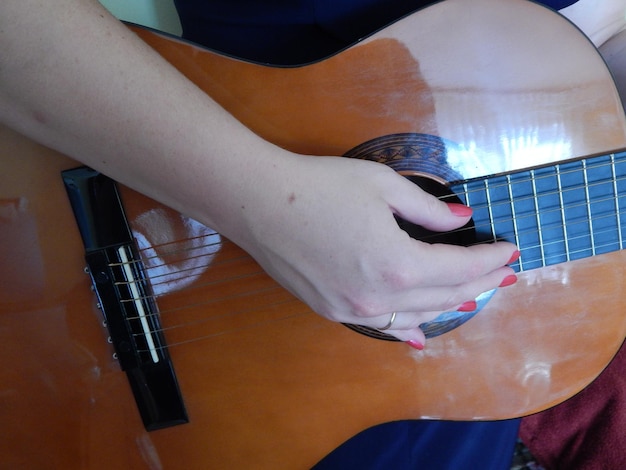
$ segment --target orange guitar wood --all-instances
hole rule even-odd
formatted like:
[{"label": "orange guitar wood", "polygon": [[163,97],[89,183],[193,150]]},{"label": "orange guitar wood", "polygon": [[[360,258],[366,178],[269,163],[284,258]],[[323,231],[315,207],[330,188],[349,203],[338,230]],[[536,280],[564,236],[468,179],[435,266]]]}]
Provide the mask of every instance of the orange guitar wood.
[{"label": "orange guitar wood", "polygon": [[[121,193],[157,293],[165,332],[191,423],[149,433],[142,426],[127,380],[115,361],[84,268],[82,244],[58,173],[79,164],[1,127],[0,132],[0,308],[0,433],[0,468],[307,468],[352,435],[370,426],[392,420],[426,418],[461,420],[505,419],[535,412],[563,401],[590,383],[610,361],[626,335],[623,297],[626,254],[618,252],[522,273],[516,285],[499,291],[482,312],[463,326],[430,341],[421,353],[401,343],[374,340],[318,317],[263,273],[247,254],[214,232],[124,187]],[[251,129],[275,143],[298,152],[339,155],[368,139],[399,132],[428,133],[458,144],[459,152],[449,155],[451,167],[465,177],[477,177],[626,148],[626,123],[610,74],[591,44],[567,21],[537,5],[520,0],[449,0],[407,17],[358,44],[318,63],[292,68],[276,68],[242,62],[139,28],[136,32]],[[180,248],[195,251],[193,259],[180,253]]]}]

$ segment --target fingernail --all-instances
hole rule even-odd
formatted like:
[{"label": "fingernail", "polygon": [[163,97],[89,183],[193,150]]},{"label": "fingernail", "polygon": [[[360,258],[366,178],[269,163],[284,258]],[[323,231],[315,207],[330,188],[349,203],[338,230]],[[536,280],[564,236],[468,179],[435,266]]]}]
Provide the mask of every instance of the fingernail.
[{"label": "fingernail", "polygon": [[516,250],[512,255],[508,262],[505,264],[511,264],[518,260],[520,256],[520,251],[518,250]]},{"label": "fingernail", "polygon": [[464,303],[457,309],[457,311],[462,312],[471,312],[477,309],[477,303],[474,301],[468,301]]},{"label": "fingernail", "polygon": [[423,350],[425,345],[420,342],[415,340],[410,340],[405,342],[407,344],[413,348],[419,350]]},{"label": "fingernail", "polygon": [[513,284],[517,281],[517,276],[515,275],[509,275],[505,277],[499,286],[500,287],[505,287],[509,286]]},{"label": "fingernail", "polygon": [[447,203],[447,204],[449,208],[450,212],[456,216],[463,217],[471,216],[473,212],[471,208],[462,204],[456,203]]}]

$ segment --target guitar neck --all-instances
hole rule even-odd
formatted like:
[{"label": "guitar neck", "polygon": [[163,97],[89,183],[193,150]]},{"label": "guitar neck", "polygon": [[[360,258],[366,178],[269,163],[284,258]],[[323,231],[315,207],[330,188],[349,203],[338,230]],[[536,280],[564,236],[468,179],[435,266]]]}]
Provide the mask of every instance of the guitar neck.
[{"label": "guitar neck", "polygon": [[620,250],[623,248],[626,217],[623,213],[626,208],[626,152],[582,159],[574,161],[454,184],[451,188],[463,201],[474,209],[474,223],[479,241],[507,240],[517,244],[521,253],[520,259],[512,267],[519,272]]}]

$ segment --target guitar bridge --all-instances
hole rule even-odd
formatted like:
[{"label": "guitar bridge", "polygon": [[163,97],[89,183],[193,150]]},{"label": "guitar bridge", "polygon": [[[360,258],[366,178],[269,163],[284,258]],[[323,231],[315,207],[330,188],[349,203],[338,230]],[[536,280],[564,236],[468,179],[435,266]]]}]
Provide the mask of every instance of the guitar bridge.
[{"label": "guitar bridge", "polygon": [[89,168],[84,167],[66,171],[62,175],[83,241],[88,271],[115,350],[115,355],[127,376],[144,425],[150,431],[188,422],[188,418],[161,326],[158,309],[141,259],[137,251],[124,211],[115,182],[109,178]]}]

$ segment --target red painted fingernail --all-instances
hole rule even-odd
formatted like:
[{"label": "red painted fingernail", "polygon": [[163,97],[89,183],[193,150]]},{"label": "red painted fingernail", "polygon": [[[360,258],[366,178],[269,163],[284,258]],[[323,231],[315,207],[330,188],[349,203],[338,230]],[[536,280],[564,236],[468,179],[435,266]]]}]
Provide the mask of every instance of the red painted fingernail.
[{"label": "red painted fingernail", "polygon": [[520,251],[518,250],[516,250],[512,255],[508,262],[505,264],[511,264],[518,260],[520,256]]},{"label": "red painted fingernail", "polygon": [[421,342],[413,340],[408,340],[410,341],[406,341],[406,345],[407,344],[413,348],[419,350],[423,350],[424,348],[424,344],[421,343]]},{"label": "red painted fingernail", "polygon": [[464,303],[457,309],[457,311],[462,312],[471,312],[477,309],[477,303],[474,301],[468,301]]},{"label": "red painted fingernail", "polygon": [[473,212],[471,208],[462,204],[456,203],[447,203],[450,212],[456,216],[463,217],[471,216]]},{"label": "red painted fingernail", "polygon": [[499,286],[500,287],[505,287],[509,286],[513,284],[517,281],[517,276],[515,275],[510,275],[505,277]]}]

